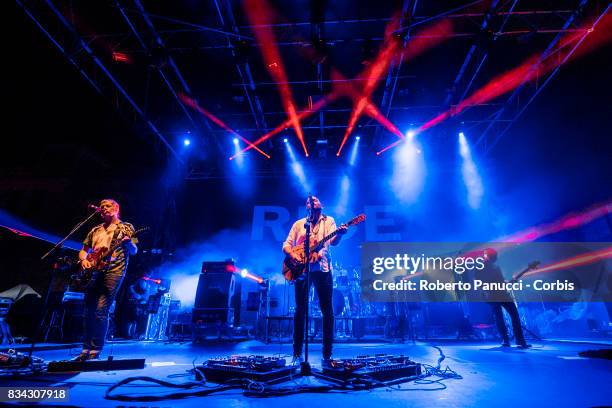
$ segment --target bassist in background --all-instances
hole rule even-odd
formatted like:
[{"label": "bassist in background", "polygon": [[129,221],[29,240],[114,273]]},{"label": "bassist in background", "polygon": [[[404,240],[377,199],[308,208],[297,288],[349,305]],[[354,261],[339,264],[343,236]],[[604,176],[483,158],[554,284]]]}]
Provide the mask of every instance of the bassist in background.
[{"label": "bassist in background", "polygon": [[[510,343],[509,336],[502,309],[505,309],[511,319],[513,332],[517,346],[524,349],[532,347],[526,341],[524,335],[517,307],[510,293],[504,291],[496,292],[492,291],[489,295],[492,301],[488,302],[492,308],[495,320],[499,333],[502,338],[502,347],[510,347]],[[501,270],[496,263],[497,259],[497,251],[492,248],[488,248],[483,251],[483,256],[485,260],[485,269],[476,273],[476,277],[486,282],[494,282],[503,283],[505,280]],[[523,272],[529,271],[530,267]]]},{"label": "bassist in background", "polygon": [[[320,251],[312,253],[310,259],[310,283],[315,285],[323,318],[323,348],[322,352],[324,363],[331,359],[334,327],[334,319],[332,307],[333,282],[332,277],[332,266],[329,246],[339,244],[343,235],[347,232],[348,226],[341,225],[336,236],[325,244]],[[311,241],[320,241],[327,235],[336,230],[336,224],[332,216],[322,215],[322,205],[317,197],[312,197],[313,206],[307,201],[306,206],[309,214],[307,218],[300,219],[294,223],[283,246],[283,251],[286,255],[293,256],[292,249],[297,246],[303,245],[306,238],[305,223],[310,220],[311,226]],[[294,327],[293,352],[295,360],[301,360],[304,339],[306,308],[305,300],[309,290],[306,286],[305,279],[300,279],[295,282],[295,290],[296,310],[294,320]],[[296,262],[303,262],[303,259],[295,259]]]},{"label": "bassist in background", "polygon": [[100,202],[99,211],[104,223],[93,228],[88,234],[79,253],[79,259],[83,268],[88,269],[93,267],[92,262],[86,258],[90,252],[102,250],[103,253],[117,244],[121,243],[109,257],[110,261],[103,270],[99,270],[92,282],[89,283],[85,296],[85,334],[82,352],[73,360],[80,361],[97,359],[104,345],[108,324],[109,310],[116,296],[128,266],[129,255],[134,255],[137,251],[137,240],[134,235],[134,226],[119,219],[119,205],[115,200],[105,199]]}]

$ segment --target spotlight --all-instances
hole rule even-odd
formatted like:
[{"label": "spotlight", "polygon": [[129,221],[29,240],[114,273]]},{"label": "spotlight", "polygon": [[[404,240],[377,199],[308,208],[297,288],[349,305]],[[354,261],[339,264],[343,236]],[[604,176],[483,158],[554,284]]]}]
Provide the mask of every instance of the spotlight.
[{"label": "spotlight", "polygon": [[242,278],[246,278],[248,275],[248,270],[246,269],[242,269],[240,273],[240,275]]},{"label": "spotlight", "polygon": [[183,145],[186,146],[190,146],[191,142],[190,139],[186,138],[183,141]]},{"label": "spotlight", "polygon": [[238,138],[234,138],[233,141],[233,142],[236,146],[237,144],[238,146],[239,140]]},{"label": "spotlight", "polygon": [[283,140],[284,143],[287,143],[288,141],[287,137],[286,139],[285,137]]},{"label": "spotlight", "polygon": [[356,136],[356,140],[359,141],[360,140],[360,136]]},{"label": "spotlight", "polygon": [[412,140],[413,140],[416,135],[416,132],[413,130],[408,130],[406,133],[407,139],[411,141]]}]

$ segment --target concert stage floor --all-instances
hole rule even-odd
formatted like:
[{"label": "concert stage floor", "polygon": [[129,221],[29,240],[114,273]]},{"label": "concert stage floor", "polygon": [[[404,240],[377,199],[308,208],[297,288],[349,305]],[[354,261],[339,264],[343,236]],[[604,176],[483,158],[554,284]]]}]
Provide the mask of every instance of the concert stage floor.
[{"label": "concert stage floor", "polygon": [[[381,389],[345,393],[305,394],[266,398],[245,397],[239,389],[204,397],[148,402],[125,402],[104,400],[104,394],[109,386],[125,378],[135,376],[148,376],[175,383],[195,380],[188,372],[193,362],[200,363],[210,357],[230,354],[263,355],[286,354],[290,352],[290,345],[266,345],[254,340],[240,343],[195,345],[188,343],[122,343],[107,347],[105,355],[112,351],[116,358],[146,358],[146,368],[142,370],[47,375],[39,378],[4,381],[3,385],[70,386],[70,406],[100,407],[105,406],[164,407],[195,406],[218,407],[258,407],[289,406],[296,407],[349,406],[353,408],[382,406],[389,407],[578,407],[610,406],[612,402],[612,390],[609,385],[612,371],[612,360],[582,358],[578,355],[579,351],[612,347],[599,344],[548,342],[537,342],[531,350],[503,349],[492,343],[440,342],[430,343],[440,346],[446,356],[441,368],[447,365],[464,378],[443,380],[444,388],[438,383],[428,384],[403,383],[400,390]],[[336,344],[334,357],[338,358],[374,353],[407,354],[416,362],[435,365],[439,354],[429,343],[403,344]],[[137,386],[131,384],[115,390],[121,394],[148,395],[181,391],[149,385]],[[78,351],[74,349],[40,351],[35,354],[48,360],[67,359]],[[315,343],[312,347],[312,361],[314,368],[320,364],[320,345]],[[309,378],[311,384],[320,380]]]}]

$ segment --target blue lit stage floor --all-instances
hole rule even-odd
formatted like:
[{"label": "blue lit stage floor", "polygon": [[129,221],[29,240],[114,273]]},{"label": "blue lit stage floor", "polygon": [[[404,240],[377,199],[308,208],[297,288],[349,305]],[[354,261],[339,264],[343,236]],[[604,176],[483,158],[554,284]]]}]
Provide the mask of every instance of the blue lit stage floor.
[{"label": "blue lit stage floor", "polygon": [[[442,366],[448,365],[464,378],[444,380],[445,389],[434,391],[421,390],[440,388],[439,384],[421,385],[405,382],[399,390],[380,389],[347,393],[305,394],[267,398],[246,398],[239,389],[204,397],[148,402],[125,402],[104,400],[104,393],[109,386],[125,378],[135,376],[148,376],[172,382],[186,382],[195,380],[188,372],[194,362],[199,363],[210,357],[232,354],[259,355],[289,354],[291,345],[266,345],[256,341],[247,341],[243,343],[194,345],[190,343],[118,343],[106,348],[105,355],[112,351],[116,358],[146,358],[146,368],[142,370],[104,372],[89,372],[77,374],[49,374],[36,380],[26,379],[4,381],[3,385],[23,386],[28,385],[48,386],[65,384],[70,387],[70,405],[93,407],[109,406],[158,407],[204,406],[209,407],[269,407],[284,406],[311,408],[349,406],[353,408],[402,407],[587,407],[612,405],[612,360],[579,358],[579,351],[605,348],[600,344],[545,342],[536,342],[531,350],[504,349],[493,343],[431,342],[441,347],[447,357]],[[439,352],[427,343],[401,344],[370,343],[366,344],[337,344],[334,353],[336,358],[375,353],[408,354],[413,361],[435,365]],[[127,385],[118,390],[121,394],[132,393],[141,395],[162,394],[173,390],[151,385],[142,386]],[[42,350],[34,354],[47,360],[68,359],[79,350]],[[311,345],[313,367],[320,365],[320,344]],[[319,380],[309,379],[312,384]]]}]

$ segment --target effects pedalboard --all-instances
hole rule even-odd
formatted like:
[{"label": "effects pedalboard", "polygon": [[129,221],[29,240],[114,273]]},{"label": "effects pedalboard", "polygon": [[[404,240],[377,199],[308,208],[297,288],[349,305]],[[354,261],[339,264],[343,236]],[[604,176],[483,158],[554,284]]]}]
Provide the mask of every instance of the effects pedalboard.
[{"label": "effects pedalboard", "polygon": [[286,360],[282,358],[258,356],[231,356],[227,357],[219,357],[210,359],[196,370],[196,379],[202,380],[201,372],[208,382],[223,383],[233,379],[248,379],[260,382],[268,382],[288,377],[296,373],[298,367],[286,364]]},{"label": "effects pedalboard", "polygon": [[376,354],[373,356],[363,355],[347,359],[335,359],[331,361],[323,367],[322,372],[324,376],[332,378],[336,380],[345,381],[352,379],[374,379],[380,381],[391,381],[406,378],[414,378],[422,374],[421,364],[413,362],[406,356],[401,355],[397,356],[384,354]]}]

